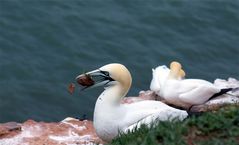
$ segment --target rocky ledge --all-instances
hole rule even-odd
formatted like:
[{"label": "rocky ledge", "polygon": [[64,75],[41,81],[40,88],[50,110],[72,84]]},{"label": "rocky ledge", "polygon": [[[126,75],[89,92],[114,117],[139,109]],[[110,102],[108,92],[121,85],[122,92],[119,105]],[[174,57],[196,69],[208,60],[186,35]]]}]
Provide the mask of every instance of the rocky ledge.
[{"label": "rocky ledge", "polygon": [[[81,121],[77,119],[69,117],[60,122],[53,122],[49,123],[43,122],[38,122],[31,120],[29,120],[23,123],[10,122],[6,123],[0,124],[0,145],[70,145],[89,144],[87,145],[96,144],[105,144],[96,134],[95,130],[93,126],[92,121],[86,120]],[[233,104],[238,105],[239,103],[239,89],[224,95],[223,95],[209,101],[202,105],[193,106],[191,109],[192,112],[201,112],[212,111],[229,104]],[[122,99],[122,103],[132,103],[145,100],[159,100],[167,103],[165,100],[151,91],[141,91],[138,97],[128,97],[123,100]],[[230,77],[228,80],[223,80],[219,79],[215,80],[214,84],[221,88],[230,88],[230,87],[234,88],[239,87],[239,81]]]},{"label": "rocky ledge", "polygon": [[93,121],[83,120],[85,121],[80,121],[77,119],[71,118],[67,118],[60,122],[45,123],[47,122],[38,122],[31,120],[29,120],[21,124],[20,123],[12,122],[1,124],[0,125],[0,144],[3,145],[67,145],[72,144],[70,145],[87,144],[101,144],[105,143],[96,135],[92,122]]}]

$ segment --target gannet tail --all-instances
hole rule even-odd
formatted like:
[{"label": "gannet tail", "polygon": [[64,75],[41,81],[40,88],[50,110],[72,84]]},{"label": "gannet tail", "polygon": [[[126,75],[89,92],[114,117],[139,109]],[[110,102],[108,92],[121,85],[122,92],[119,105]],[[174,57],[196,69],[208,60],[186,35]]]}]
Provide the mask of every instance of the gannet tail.
[{"label": "gannet tail", "polygon": [[233,88],[232,91],[233,92],[239,91],[239,87],[235,87],[237,88]]},{"label": "gannet tail", "polygon": [[239,90],[239,87],[235,88],[229,88],[221,89],[220,92],[219,92],[215,94],[211,97],[210,96],[209,100],[214,99],[214,98],[219,96],[225,94],[230,91],[235,91]]}]

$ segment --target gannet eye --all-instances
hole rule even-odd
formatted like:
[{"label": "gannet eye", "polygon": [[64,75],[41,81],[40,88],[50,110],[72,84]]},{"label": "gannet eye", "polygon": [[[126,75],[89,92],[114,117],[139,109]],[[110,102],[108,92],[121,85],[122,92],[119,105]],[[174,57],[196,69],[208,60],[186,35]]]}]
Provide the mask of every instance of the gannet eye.
[{"label": "gannet eye", "polygon": [[109,76],[109,72],[107,71],[99,71],[106,76]]},{"label": "gannet eye", "polygon": [[104,80],[115,81],[114,79],[110,77],[110,73],[108,71],[104,71],[100,70],[100,73],[103,75],[104,79]]}]

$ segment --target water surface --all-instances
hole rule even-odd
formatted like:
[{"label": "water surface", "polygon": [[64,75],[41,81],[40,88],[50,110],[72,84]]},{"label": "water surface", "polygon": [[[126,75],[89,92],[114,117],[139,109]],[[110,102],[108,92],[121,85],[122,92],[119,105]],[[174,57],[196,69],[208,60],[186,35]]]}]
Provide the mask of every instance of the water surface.
[{"label": "water surface", "polygon": [[103,88],[92,89],[81,93],[77,92],[72,96],[67,93],[67,84],[74,80],[75,76],[85,71],[95,69],[107,63],[116,62],[126,65],[132,73],[134,83],[128,95],[137,95],[140,90],[148,90],[151,79],[151,69],[159,65],[168,64],[173,60],[177,60],[182,63],[188,77],[205,79],[211,81],[217,78],[223,78],[234,77],[239,79],[239,39],[239,2],[234,0],[224,0],[212,1],[208,0],[198,1],[167,1],[161,1],[153,0],[148,2],[140,1],[114,1],[108,0],[104,1],[94,0],[87,1],[65,0],[34,1],[26,0],[19,1],[15,0],[1,0],[0,6],[0,122],[15,121],[21,122],[30,118],[39,121],[59,121],[68,116],[79,117],[86,113],[88,118],[92,118],[95,100]]}]

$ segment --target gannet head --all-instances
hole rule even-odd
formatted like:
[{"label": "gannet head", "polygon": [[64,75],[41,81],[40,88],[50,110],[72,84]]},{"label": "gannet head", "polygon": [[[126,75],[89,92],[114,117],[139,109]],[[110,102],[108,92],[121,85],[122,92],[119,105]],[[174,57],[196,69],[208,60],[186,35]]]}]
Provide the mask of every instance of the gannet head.
[{"label": "gannet head", "polygon": [[156,93],[160,91],[161,86],[166,80],[167,79],[170,72],[170,69],[165,65],[160,66],[156,67],[158,68],[152,69],[152,76],[153,74],[152,80],[150,86],[150,88],[151,90],[156,92]]},{"label": "gannet head", "polygon": [[76,77],[76,79],[78,83],[86,88],[100,86],[106,86],[104,85],[111,86],[117,85],[121,86],[122,90],[125,94],[122,95],[124,95],[127,93],[131,85],[132,81],[131,75],[127,68],[124,65],[116,63],[112,63],[101,67],[100,68],[93,71],[82,74]]},{"label": "gannet head", "polygon": [[169,78],[174,79],[180,79],[184,78],[186,74],[185,73],[183,69],[182,70],[182,65],[178,62],[177,61],[173,61],[172,63],[171,61],[170,68],[171,72],[169,76]]}]

